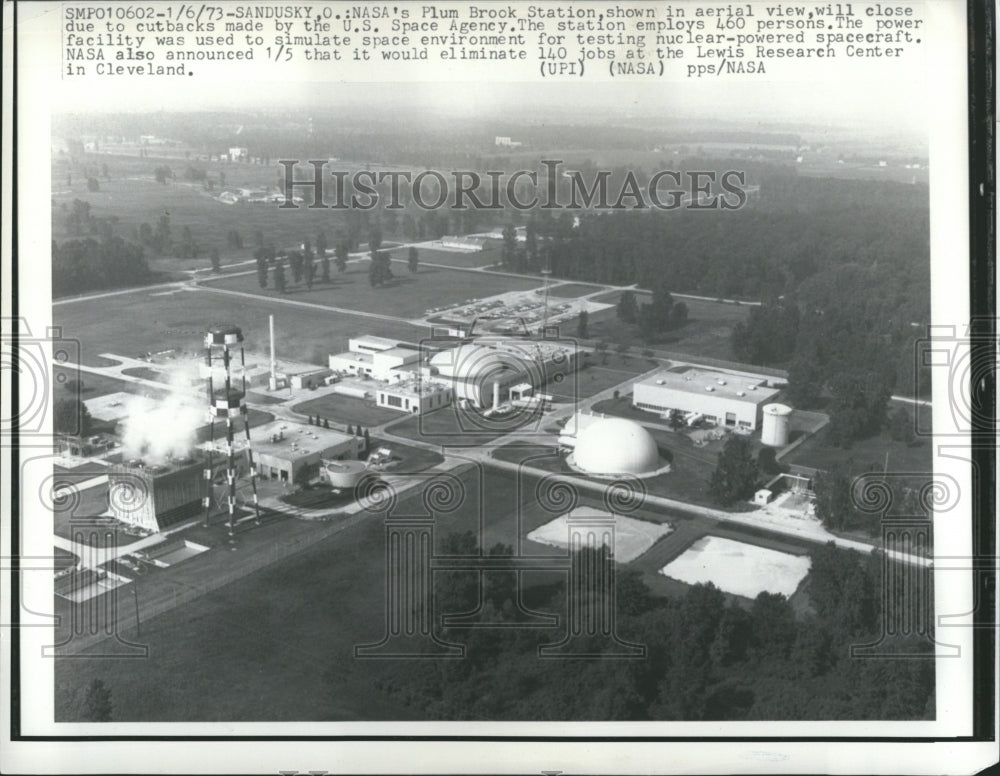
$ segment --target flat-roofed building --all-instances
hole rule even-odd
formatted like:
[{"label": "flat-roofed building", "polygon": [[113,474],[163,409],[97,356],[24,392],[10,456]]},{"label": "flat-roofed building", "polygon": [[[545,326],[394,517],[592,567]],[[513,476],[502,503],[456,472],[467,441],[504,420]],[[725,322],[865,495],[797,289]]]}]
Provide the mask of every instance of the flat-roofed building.
[{"label": "flat-roofed building", "polygon": [[326,428],[283,421],[275,421],[253,430],[254,463],[261,478],[294,482],[303,470],[310,476],[319,472],[321,462],[325,460],[356,460],[363,450],[365,442],[363,438]]},{"label": "flat-roofed building", "polygon": [[435,410],[450,405],[453,400],[453,391],[450,385],[423,379],[418,375],[409,379],[378,388],[376,392],[376,402],[378,406],[413,414],[419,414]]},{"label": "flat-roofed building", "polygon": [[348,351],[342,353],[330,355],[328,363],[331,370],[352,375],[372,377],[373,371],[374,358],[373,353]]},{"label": "flat-roofed building", "polygon": [[290,383],[292,388],[301,390],[315,388],[325,384],[326,380],[331,374],[332,370],[328,368],[318,368],[297,373],[290,375]]},{"label": "flat-roofed building", "polygon": [[355,352],[366,352],[373,353],[392,349],[404,344],[396,340],[372,335],[361,335],[361,336],[349,338],[348,350]]},{"label": "flat-roofed building", "polygon": [[420,361],[420,351],[417,346],[385,338],[366,335],[349,339],[349,350],[342,353],[330,355],[328,365],[331,370],[391,382],[406,379],[409,375],[405,367],[416,364]]},{"label": "flat-roofed building", "polygon": [[633,404],[636,408],[666,416],[678,410],[691,420],[698,416],[722,426],[747,431],[754,431],[761,425],[763,405],[773,401],[780,389],[769,387],[765,378],[726,373],[692,367],[662,371],[633,385]]}]

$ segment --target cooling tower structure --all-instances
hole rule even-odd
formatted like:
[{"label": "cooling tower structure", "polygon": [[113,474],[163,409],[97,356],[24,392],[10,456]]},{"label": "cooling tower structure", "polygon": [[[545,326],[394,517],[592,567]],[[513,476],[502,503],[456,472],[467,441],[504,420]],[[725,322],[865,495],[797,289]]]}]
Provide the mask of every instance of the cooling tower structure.
[{"label": "cooling tower structure", "polygon": [[[254,516],[258,523],[260,518],[256,479],[257,475],[251,443],[249,416],[245,400],[246,392],[245,363],[242,330],[235,325],[218,325],[210,328],[205,337],[205,362],[202,368],[202,375],[207,378],[207,394],[209,402],[210,438],[204,472],[205,494],[203,500],[206,527],[210,518],[214,481],[212,461],[214,451],[224,452],[227,457],[226,480],[228,487],[227,511],[229,535],[233,535],[236,521],[237,456],[245,451],[248,461],[253,497]],[[226,435],[224,449],[216,445],[216,423],[221,418],[225,419]],[[239,442],[235,439],[241,424],[244,438]]]},{"label": "cooling tower structure", "polygon": [[783,447],[788,444],[790,415],[793,410],[785,404],[774,403],[763,406],[762,411],[762,422],[761,443],[773,447]]}]

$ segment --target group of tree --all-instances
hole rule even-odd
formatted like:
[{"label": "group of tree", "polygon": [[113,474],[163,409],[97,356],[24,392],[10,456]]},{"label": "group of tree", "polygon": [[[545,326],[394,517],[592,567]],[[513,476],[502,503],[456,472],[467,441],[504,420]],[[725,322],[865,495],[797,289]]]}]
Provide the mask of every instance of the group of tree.
[{"label": "group of tree", "polygon": [[122,287],[148,282],[152,275],[142,247],[118,236],[109,229],[101,236],[52,243],[52,288],[54,297],[64,296],[97,289]]},{"label": "group of tree", "polygon": [[391,268],[391,260],[390,255],[387,251],[377,250],[372,252],[369,269],[369,282],[372,287],[381,287],[386,285],[394,279],[394,275]]},{"label": "group of tree", "polygon": [[175,176],[171,168],[165,165],[159,165],[154,170],[154,177],[156,181],[161,184],[166,184],[168,180],[172,180]]},{"label": "group of tree", "polygon": [[56,433],[71,436],[88,436],[93,430],[93,419],[88,409],[77,393],[59,391],[56,396],[53,406],[53,428]]},{"label": "group of tree", "polygon": [[732,434],[727,439],[718,457],[716,467],[709,480],[709,494],[712,499],[723,505],[728,505],[751,498],[758,486],[760,471],[757,462],[754,458],[750,441],[744,436]]},{"label": "group of tree", "polygon": [[794,355],[799,328],[800,312],[797,305],[780,301],[752,306],[746,320],[738,322],[732,330],[731,339],[733,352],[738,361],[754,364],[771,364],[782,363]]},{"label": "group of tree", "polygon": [[[158,218],[155,227],[146,222],[140,224],[137,231],[137,237],[140,244],[159,255],[170,254],[175,248],[173,240],[171,220],[169,214],[163,213]],[[189,228],[185,227],[186,244],[182,246],[184,250],[197,250]]]},{"label": "group of tree", "polygon": [[359,458],[364,459],[371,453],[371,436],[368,428],[363,428],[360,424],[356,426],[350,425],[347,426],[347,433],[352,436],[364,438],[364,446],[362,450],[359,454]]},{"label": "group of tree", "polygon": [[[390,697],[432,719],[547,720],[893,720],[934,718],[934,660],[852,660],[851,645],[876,641],[882,632],[876,593],[882,577],[879,560],[828,545],[814,549],[807,591],[815,613],[798,616],[785,596],[762,592],[753,602],[739,602],[710,585],[693,585],[680,597],[654,596],[638,571],[619,568],[616,577],[616,633],[621,641],[645,647],[644,660],[537,660],[538,646],[563,640],[560,628],[454,627],[439,629],[439,638],[466,647],[465,661],[385,661],[377,667],[376,686]],[[434,577],[435,612],[443,615],[470,612],[473,623],[512,624],[521,617],[514,571],[448,571]],[[521,591],[522,603],[534,611],[566,612],[567,592],[563,584],[537,585]],[[441,555],[479,555],[478,538],[467,533],[443,537]],[[928,652],[931,643],[920,636],[894,637],[892,647],[911,653]],[[578,564],[584,575],[610,561],[603,551],[584,549],[593,559]],[[576,646],[610,654],[609,643],[596,637]],[[584,580],[571,594],[587,597],[599,594],[597,585]],[[484,552],[491,556],[513,555],[513,547],[498,543]],[[586,601],[568,602],[578,608],[589,605]]]},{"label": "group of tree", "polygon": [[622,291],[616,309],[617,318],[625,323],[635,324],[641,337],[648,342],[655,342],[671,331],[684,326],[688,319],[688,309],[685,301],[676,302],[665,286],[657,283],[653,288],[650,302],[640,304],[635,292],[630,290]]}]

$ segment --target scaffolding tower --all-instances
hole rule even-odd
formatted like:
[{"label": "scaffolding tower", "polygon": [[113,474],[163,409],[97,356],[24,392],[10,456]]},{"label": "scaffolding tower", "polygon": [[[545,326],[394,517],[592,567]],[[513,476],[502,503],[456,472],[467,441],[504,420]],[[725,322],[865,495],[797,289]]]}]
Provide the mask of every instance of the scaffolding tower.
[{"label": "scaffolding tower", "polygon": [[[210,435],[204,473],[205,493],[203,500],[206,528],[209,524],[214,486],[213,454],[216,450],[216,421],[225,418],[226,432],[225,452],[227,457],[226,475],[228,520],[227,524],[229,535],[233,536],[237,520],[236,512],[237,458],[238,453],[246,452],[253,495],[254,519],[259,525],[260,517],[255,466],[251,442],[249,417],[246,400],[245,358],[243,344],[244,337],[240,328],[233,325],[217,325],[209,328],[205,337],[205,360],[201,373],[207,380],[207,393],[209,404]],[[236,440],[239,424],[243,427],[244,441],[240,444]]]}]

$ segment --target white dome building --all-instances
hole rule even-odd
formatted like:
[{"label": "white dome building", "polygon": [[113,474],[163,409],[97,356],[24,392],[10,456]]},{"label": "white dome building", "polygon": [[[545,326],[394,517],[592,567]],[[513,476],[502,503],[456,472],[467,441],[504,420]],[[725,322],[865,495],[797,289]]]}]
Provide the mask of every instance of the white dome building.
[{"label": "white dome building", "polygon": [[595,419],[577,433],[573,452],[569,459],[571,466],[590,474],[611,476],[624,474],[637,475],[651,474],[663,468],[656,443],[647,430],[638,423],[623,418],[606,417]]}]

